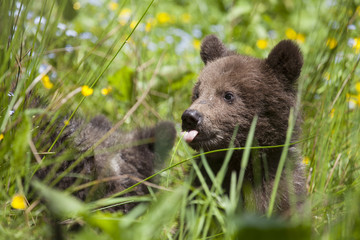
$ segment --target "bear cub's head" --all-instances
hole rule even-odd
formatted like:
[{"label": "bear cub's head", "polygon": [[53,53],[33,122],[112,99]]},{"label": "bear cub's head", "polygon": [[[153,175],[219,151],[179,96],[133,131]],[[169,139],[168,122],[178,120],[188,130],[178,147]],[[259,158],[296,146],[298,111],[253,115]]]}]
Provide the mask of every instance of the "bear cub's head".
[{"label": "bear cub's head", "polygon": [[[228,147],[235,128],[239,126],[235,142],[236,147],[244,146],[254,115],[258,116],[255,138],[260,146],[269,146],[283,144],[285,141],[290,109],[296,105],[296,90],[294,86],[300,74],[303,63],[303,58],[298,46],[290,40],[283,40],[274,47],[266,59],[262,59],[241,55],[227,49],[221,41],[214,35],[209,35],[203,40],[200,54],[205,66],[201,72],[193,90],[192,105],[182,114],[182,126],[186,142],[195,150],[203,149],[209,151]],[[298,125],[294,130],[297,131]]]}]

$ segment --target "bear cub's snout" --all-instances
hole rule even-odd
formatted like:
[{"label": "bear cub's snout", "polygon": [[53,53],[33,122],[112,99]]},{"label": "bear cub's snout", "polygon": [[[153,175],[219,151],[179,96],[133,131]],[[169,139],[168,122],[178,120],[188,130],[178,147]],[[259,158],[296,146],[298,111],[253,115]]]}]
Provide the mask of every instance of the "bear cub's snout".
[{"label": "bear cub's snout", "polygon": [[192,109],[186,109],[182,115],[182,128],[184,132],[184,139],[187,143],[191,143],[195,138],[198,134],[198,127],[201,123],[203,118],[203,116],[199,111]]}]

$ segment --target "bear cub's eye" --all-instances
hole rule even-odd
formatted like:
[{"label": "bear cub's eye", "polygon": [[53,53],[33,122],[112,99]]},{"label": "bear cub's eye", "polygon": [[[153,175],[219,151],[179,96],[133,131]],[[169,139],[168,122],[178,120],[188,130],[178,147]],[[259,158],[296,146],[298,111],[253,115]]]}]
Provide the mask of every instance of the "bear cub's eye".
[{"label": "bear cub's eye", "polygon": [[193,94],[192,101],[194,101],[199,98],[199,93],[197,92]]},{"label": "bear cub's eye", "polygon": [[231,92],[225,92],[224,96],[224,100],[229,103],[232,103],[234,101],[235,97],[233,93]]}]

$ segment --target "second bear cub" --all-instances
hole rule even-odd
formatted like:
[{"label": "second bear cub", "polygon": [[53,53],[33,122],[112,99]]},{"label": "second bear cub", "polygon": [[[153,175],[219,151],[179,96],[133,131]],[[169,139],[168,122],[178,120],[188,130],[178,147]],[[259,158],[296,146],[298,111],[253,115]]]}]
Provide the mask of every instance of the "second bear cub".
[{"label": "second bear cub", "polygon": [[[57,153],[54,159],[47,159],[54,164],[46,165],[35,173],[37,178],[44,179],[50,178],[54,180],[70,168],[80,157],[81,161],[65,176],[55,186],[60,189],[66,189],[70,188],[75,189],[80,185],[86,185],[92,181],[99,182],[93,186],[81,188],[72,194],[83,200],[95,200],[113,195],[127,189],[142,180],[152,175],[157,167],[161,167],[166,160],[169,152],[173,146],[176,135],[176,131],[173,123],[167,121],[161,122],[154,126],[133,131],[125,132],[117,130],[108,135],[100,144],[99,140],[106,136],[112,125],[105,116],[100,115],[95,117],[88,123],[81,119],[76,119],[71,121],[61,136],[55,148],[54,148]],[[121,197],[141,196],[149,193],[147,186],[142,184],[132,190]],[[137,204],[131,201],[106,209],[112,211],[120,210],[125,213],[131,210]],[[55,159],[62,159],[61,163]],[[81,158],[84,153],[86,157]]]}]

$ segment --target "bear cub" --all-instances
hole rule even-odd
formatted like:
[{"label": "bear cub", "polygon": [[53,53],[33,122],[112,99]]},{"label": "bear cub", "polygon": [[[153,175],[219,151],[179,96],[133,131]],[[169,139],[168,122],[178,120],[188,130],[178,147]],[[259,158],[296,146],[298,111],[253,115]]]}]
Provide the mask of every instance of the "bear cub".
[{"label": "bear cub", "polygon": [[[56,163],[43,167],[36,172],[36,177],[43,179],[52,178],[49,180],[54,180],[65,171],[86,152],[89,152],[71,171],[56,184],[56,188],[74,190],[78,186],[96,180],[100,182],[92,186],[78,189],[73,194],[84,201],[97,199],[107,197],[124,190],[130,187],[153,174],[156,168],[160,168],[162,164],[166,159],[173,146],[176,136],[176,131],[173,123],[165,121],[159,123],[153,127],[145,128],[129,132],[117,131],[112,132],[105,140],[98,144],[98,142],[113,126],[106,117],[101,115],[94,118],[88,123],[81,119],[72,120],[63,133],[54,149],[56,153],[56,159],[64,158],[58,166]],[[131,191],[124,194],[120,197],[142,196],[149,193],[147,186],[144,184],[140,184]],[[112,211],[121,211],[125,213],[132,209],[137,204],[130,201],[127,203],[118,205],[106,209]],[[55,132],[59,133],[60,129]]]},{"label": "bear cub", "polygon": [[[253,118],[258,116],[254,138],[257,146],[270,146],[283,145],[285,142],[289,116],[291,107],[296,109],[297,91],[294,85],[300,74],[303,63],[303,58],[299,47],[290,40],[283,40],[274,47],[266,59],[262,59],[241,55],[227,49],[223,43],[214,35],[208,35],[202,42],[200,56],[205,65],[199,76],[193,90],[191,106],[182,114],[182,126],[185,141],[196,151],[202,149],[206,152],[218,149],[228,148],[235,128],[239,126],[234,142],[234,147],[244,147]],[[245,173],[244,182],[251,185],[256,211],[264,213],[269,205],[273,184],[281,154],[283,148],[260,148],[255,155],[252,150]],[[275,205],[276,211],[281,214],[287,212],[290,207],[290,199],[295,199],[298,206],[302,204],[306,192],[303,168],[298,151],[295,146],[290,146],[278,189]],[[225,178],[222,184],[225,192],[229,194],[232,171],[239,175],[242,156],[242,150],[234,151],[230,160]],[[226,151],[206,155],[206,159],[214,174],[218,172],[222,166],[226,153]],[[297,117],[292,138],[292,142],[296,140],[300,132],[300,117]],[[208,185],[212,186],[212,182],[205,169],[200,169]],[[242,198],[246,205],[246,197],[242,193]],[[200,185],[199,181],[195,180],[195,185]]]}]

